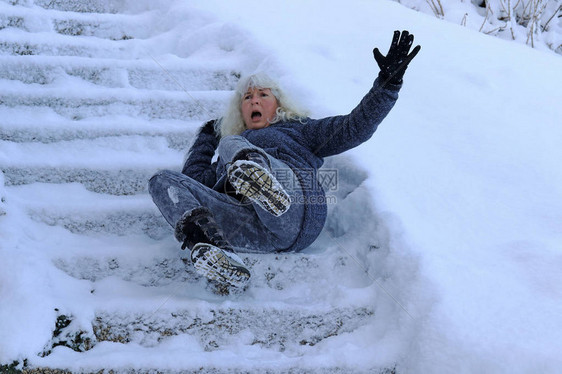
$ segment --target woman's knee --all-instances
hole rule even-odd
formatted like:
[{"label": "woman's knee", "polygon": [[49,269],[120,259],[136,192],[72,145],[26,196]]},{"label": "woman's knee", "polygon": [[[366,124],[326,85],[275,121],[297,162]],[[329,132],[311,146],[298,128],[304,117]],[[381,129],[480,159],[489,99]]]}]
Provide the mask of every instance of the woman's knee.
[{"label": "woman's knee", "polygon": [[220,141],[217,150],[219,154],[224,154],[226,150],[227,151],[233,148],[237,148],[245,145],[247,141],[244,137],[237,135],[228,135],[230,136],[223,137]]},{"label": "woman's knee", "polygon": [[190,190],[195,187],[201,185],[201,183],[186,175],[179,172],[168,170],[160,170],[150,178],[148,184],[149,194],[153,195],[159,191],[167,190],[168,188],[173,187],[181,189],[188,189]]},{"label": "woman's knee", "polygon": [[266,157],[266,153],[260,148],[255,146],[242,136],[237,135],[225,136],[227,137],[222,138],[219,144],[218,149],[219,156],[222,157],[224,162],[230,162],[240,157],[240,155],[244,154],[251,151],[260,153]]},{"label": "woman's knee", "polygon": [[160,170],[151,177],[148,182],[148,188],[150,195],[154,194],[154,191],[159,190],[165,188],[171,184],[173,180],[177,179],[176,172],[168,170]]},{"label": "woman's knee", "polygon": [[235,142],[247,142],[247,139],[240,135],[229,135],[222,138],[221,138],[220,142],[228,143]]}]

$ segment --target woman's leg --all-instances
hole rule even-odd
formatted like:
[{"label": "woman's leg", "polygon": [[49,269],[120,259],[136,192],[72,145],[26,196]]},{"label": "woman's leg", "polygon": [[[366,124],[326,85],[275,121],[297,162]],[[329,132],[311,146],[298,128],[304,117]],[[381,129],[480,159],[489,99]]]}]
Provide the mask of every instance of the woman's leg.
[{"label": "woman's leg", "polygon": [[279,238],[275,231],[270,230],[262,221],[259,215],[251,205],[241,203],[237,199],[207,187],[187,176],[177,172],[165,170],[157,173],[149,180],[149,191],[153,200],[169,224],[174,228],[184,213],[199,207],[206,207],[213,215],[215,220],[222,230],[227,240],[240,252],[248,252],[269,253],[286,249],[291,243],[287,244],[287,239]]},{"label": "woman's leg", "polygon": [[262,224],[276,239],[280,246],[278,250],[283,250],[289,248],[297,237],[302,227],[304,215],[303,192],[299,182],[292,169],[278,159],[270,155],[260,148],[252,144],[242,136],[229,136],[222,139],[218,146],[219,160],[218,171],[226,174],[227,167],[242,155],[252,152],[256,152],[262,155],[266,159],[273,176],[280,176],[279,181],[283,186],[288,195],[291,202],[290,208],[286,212],[280,216],[276,216],[264,209],[258,204],[249,202],[246,204],[251,204],[259,220]]}]

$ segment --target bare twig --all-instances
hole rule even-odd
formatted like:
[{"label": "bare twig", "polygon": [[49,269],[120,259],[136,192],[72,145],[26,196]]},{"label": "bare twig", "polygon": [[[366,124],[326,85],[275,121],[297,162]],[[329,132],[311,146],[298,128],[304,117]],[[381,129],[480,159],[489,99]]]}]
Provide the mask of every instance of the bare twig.
[{"label": "bare twig", "polygon": [[489,14],[491,11],[490,7],[488,2],[486,0],[486,13],[482,24],[479,30],[479,32],[482,32],[483,29],[486,22],[487,22]]},{"label": "bare twig", "polygon": [[526,3],[522,3],[523,9],[521,13],[521,20],[527,21],[527,25],[520,21],[519,23],[523,25],[523,26],[527,26],[529,21],[531,18],[531,11],[530,9],[532,5],[535,0],[532,0]]},{"label": "bare twig", "polygon": [[509,22],[512,39],[513,40],[515,40],[515,36],[513,28],[513,9],[511,6],[511,0],[506,0],[508,1],[507,5],[508,11],[507,9],[508,22]]},{"label": "bare twig", "polygon": [[530,27],[528,27],[528,32],[526,44],[529,44],[529,40],[531,40],[531,47],[534,48],[534,40],[533,36],[534,22],[531,22],[530,25]]},{"label": "bare twig", "polygon": [[[506,7],[503,0],[499,0],[503,11],[508,14],[508,18],[509,16],[509,12],[510,14],[509,10],[506,10]],[[510,9],[510,0],[508,0],[508,4],[507,8]]]},{"label": "bare twig", "polygon": [[487,35],[493,34],[494,32],[499,31],[503,31],[507,26],[507,24],[503,25],[505,26],[500,26],[494,29],[487,31],[482,32]]},{"label": "bare twig", "polygon": [[561,4],[558,8],[547,21],[543,27],[542,28],[543,31],[547,31],[547,28],[549,24],[556,15],[556,14],[562,10],[562,6]]},{"label": "bare twig", "polygon": [[461,26],[465,26],[466,27],[468,15],[468,13],[465,13],[461,21]]},{"label": "bare twig", "polygon": [[426,1],[434,13],[436,17],[440,17],[439,18],[444,16],[444,11],[440,0],[426,0]]},{"label": "bare twig", "polygon": [[534,47],[535,43],[534,42],[535,34],[539,35],[540,31],[541,33],[540,20],[545,11],[547,3],[542,0],[532,0],[531,5],[531,12],[529,13],[530,19],[527,29],[528,29],[527,45],[531,41],[531,47],[535,48]]}]

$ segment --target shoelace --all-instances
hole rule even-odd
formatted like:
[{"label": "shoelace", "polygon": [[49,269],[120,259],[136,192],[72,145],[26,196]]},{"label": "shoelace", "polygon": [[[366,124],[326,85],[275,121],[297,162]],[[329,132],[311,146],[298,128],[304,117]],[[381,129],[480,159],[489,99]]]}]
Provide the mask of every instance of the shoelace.
[{"label": "shoelace", "polygon": [[225,240],[223,235],[220,229],[212,218],[208,217],[200,217],[202,218],[195,219],[194,222],[203,232],[204,236],[209,240],[210,244],[215,245],[215,246],[224,250],[230,250],[230,244]]}]

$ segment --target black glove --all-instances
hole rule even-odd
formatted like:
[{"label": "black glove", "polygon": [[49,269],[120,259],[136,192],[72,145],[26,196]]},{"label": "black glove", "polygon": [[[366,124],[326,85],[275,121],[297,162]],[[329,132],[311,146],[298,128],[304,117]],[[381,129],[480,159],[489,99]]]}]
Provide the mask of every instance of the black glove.
[{"label": "black glove", "polygon": [[408,53],[413,43],[414,37],[407,31],[402,31],[402,33],[395,31],[390,48],[386,56],[383,56],[376,47],[373,51],[374,57],[381,70],[378,76],[381,78],[383,87],[384,86],[389,83],[395,85],[400,85],[404,74],[409,63],[417,54],[421,48],[421,46],[417,45],[409,55]]}]

